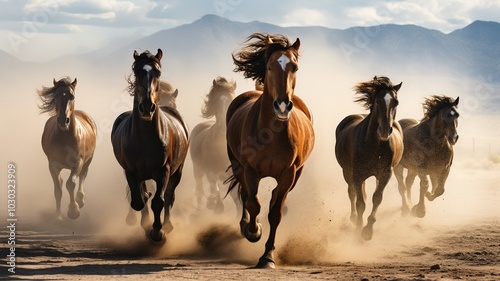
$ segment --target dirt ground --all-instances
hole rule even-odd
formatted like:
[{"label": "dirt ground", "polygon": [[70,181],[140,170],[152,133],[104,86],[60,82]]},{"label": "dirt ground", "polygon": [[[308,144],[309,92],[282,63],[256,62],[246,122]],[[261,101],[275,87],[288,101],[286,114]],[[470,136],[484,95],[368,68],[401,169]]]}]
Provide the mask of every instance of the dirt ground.
[{"label": "dirt ground", "polygon": [[[11,280],[153,280],[347,280],[500,280],[500,214],[497,207],[500,197],[500,193],[496,185],[500,177],[497,169],[487,171],[470,169],[454,173],[443,200],[427,203],[427,216],[423,219],[400,216],[397,188],[393,183],[388,186],[375,228],[373,241],[362,241],[348,219],[348,209],[344,203],[340,212],[323,206],[320,215],[309,205],[304,202],[301,212],[297,204],[303,197],[301,193],[288,199],[288,212],[278,230],[277,245],[277,268],[272,270],[253,269],[261,253],[267,234],[257,243],[251,244],[239,236],[236,217],[219,218],[212,214],[184,217],[186,205],[180,204],[174,211],[174,230],[163,247],[157,247],[150,244],[139,226],[127,227],[123,216],[113,224],[109,218],[99,228],[93,223],[97,218],[92,212],[82,209],[82,217],[77,220],[54,221],[48,212],[19,218],[16,230],[16,274],[6,274],[8,267],[2,262],[0,278]],[[318,200],[310,204],[330,204],[348,201],[347,196],[338,194],[334,201]],[[262,211],[261,220],[267,230],[265,210]],[[2,238],[9,234],[2,230]]]}]

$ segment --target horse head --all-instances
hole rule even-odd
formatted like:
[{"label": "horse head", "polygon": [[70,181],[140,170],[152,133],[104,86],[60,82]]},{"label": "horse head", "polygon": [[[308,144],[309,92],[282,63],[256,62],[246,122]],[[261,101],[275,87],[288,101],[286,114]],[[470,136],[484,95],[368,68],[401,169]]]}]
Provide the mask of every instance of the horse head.
[{"label": "horse head", "polygon": [[457,106],[459,102],[459,96],[453,102],[451,98],[448,106],[442,108],[439,112],[438,117],[442,127],[440,131],[445,134],[445,137],[450,144],[455,145],[458,140],[459,136],[457,131],[459,114],[457,110]]},{"label": "horse head", "polygon": [[[287,121],[293,108],[292,98],[294,91],[296,80],[296,73],[298,70],[298,51],[300,47],[300,40],[297,38],[295,42],[289,47],[284,48],[282,47],[270,52],[266,60],[266,72],[264,78],[264,87],[273,98],[273,105],[274,111],[278,120],[283,121]],[[269,34],[267,37],[267,45],[269,46],[269,50],[273,50],[272,46],[275,44]]]},{"label": "horse head", "polygon": [[135,77],[134,104],[134,109],[136,106],[142,119],[147,121],[151,121],[156,110],[159,98],[160,84],[161,66],[160,62],[162,57],[162,50],[159,48],[156,55],[151,54],[148,50],[139,55],[135,50],[133,54],[134,59],[133,70]]},{"label": "horse head", "polygon": [[76,77],[73,82],[69,83],[70,80],[62,79],[57,81],[53,78],[54,91],[55,111],[56,109],[57,123],[59,128],[64,131],[68,130],[70,125],[71,117],[74,111],[74,101],[75,97],[74,93],[77,82]]}]

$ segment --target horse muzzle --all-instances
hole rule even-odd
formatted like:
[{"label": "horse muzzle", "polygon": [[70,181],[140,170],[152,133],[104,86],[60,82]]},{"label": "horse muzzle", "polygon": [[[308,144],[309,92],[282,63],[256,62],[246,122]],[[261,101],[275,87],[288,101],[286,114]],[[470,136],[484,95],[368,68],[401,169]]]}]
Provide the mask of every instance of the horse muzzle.
[{"label": "horse muzzle", "polygon": [[291,110],[293,109],[293,102],[291,101],[286,102],[284,101],[278,102],[276,99],[273,103],[273,107],[277,118],[280,121],[286,121],[289,119]]},{"label": "horse muzzle", "polygon": [[459,138],[459,135],[458,134],[454,134],[454,135],[449,137],[448,140],[449,141],[451,145],[455,145],[457,142]]},{"label": "horse muzzle", "polygon": [[148,104],[143,102],[138,105],[139,112],[142,119],[147,121],[151,121],[154,113],[156,109],[156,105],[153,103]]},{"label": "horse muzzle", "polygon": [[65,117],[64,120],[60,120],[59,118],[58,123],[59,128],[63,131],[65,131],[69,130],[70,120],[70,118],[69,117]]},{"label": "horse muzzle", "polygon": [[391,127],[388,129],[381,129],[381,127],[379,127],[379,129],[377,131],[378,136],[381,141],[388,141],[393,131],[393,128]]}]

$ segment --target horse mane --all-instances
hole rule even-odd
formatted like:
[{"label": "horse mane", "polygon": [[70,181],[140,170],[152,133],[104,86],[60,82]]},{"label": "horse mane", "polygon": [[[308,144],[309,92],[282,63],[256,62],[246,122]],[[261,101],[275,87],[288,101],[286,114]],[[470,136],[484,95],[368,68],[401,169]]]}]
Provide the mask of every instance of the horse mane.
[{"label": "horse mane", "polygon": [[373,80],[358,83],[354,88],[356,94],[361,95],[354,101],[361,103],[366,109],[370,110],[374,103],[376,95],[379,91],[385,89],[389,90],[393,90],[394,86],[388,77],[382,76],[374,76]]},{"label": "horse mane", "polygon": [[442,95],[433,95],[430,97],[425,99],[425,101],[421,104],[423,104],[424,116],[422,119],[422,121],[429,119],[437,115],[444,108],[449,107],[453,107],[454,105],[455,100],[453,98]]},{"label": "horse mane", "polygon": [[[272,35],[264,33],[252,33],[245,41],[246,45],[237,53],[232,55],[233,61],[236,66],[234,70],[236,72],[242,71],[245,78],[250,78],[256,80],[261,83],[264,83],[264,81],[266,70],[266,63],[272,53],[278,50],[286,50],[290,48],[292,44],[287,36],[279,34]],[[267,45],[267,39],[269,37],[273,43]],[[294,50],[294,55],[298,58],[298,52]]]},{"label": "horse mane", "polygon": [[234,96],[234,92],[236,88],[236,82],[233,80],[229,81],[225,78],[220,76],[215,79],[213,84],[211,88],[204,101],[205,103],[202,109],[202,118],[210,118],[214,116],[217,112],[217,108],[218,102],[217,97],[223,94],[229,93]]},{"label": "horse mane", "polygon": [[158,77],[162,76],[161,75],[161,64],[160,60],[157,59],[154,54],[153,54],[148,50],[147,50],[142,53],[139,56],[134,62],[132,65],[132,69],[133,73],[131,74],[126,78],[128,85],[126,89],[132,97],[133,96],[135,95],[136,80],[135,79],[136,73],[138,73],[146,63],[154,62],[153,63],[152,67],[153,66],[158,73]]},{"label": "horse mane", "polygon": [[43,113],[48,113],[53,116],[56,112],[55,103],[56,94],[55,96],[55,90],[61,86],[70,86],[72,82],[71,78],[68,76],[62,78],[58,81],[51,87],[42,86],[42,89],[37,89],[37,93],[40,98],[41,102],[38,106],[42,114]]}]

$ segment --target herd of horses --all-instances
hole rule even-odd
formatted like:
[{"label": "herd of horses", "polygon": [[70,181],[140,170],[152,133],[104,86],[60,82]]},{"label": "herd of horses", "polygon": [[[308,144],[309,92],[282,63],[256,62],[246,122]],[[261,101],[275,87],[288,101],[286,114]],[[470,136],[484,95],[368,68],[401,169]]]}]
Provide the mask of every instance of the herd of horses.
[{"label": "herd of horses", "polygon": [[[173,227],[169,216],[175,197],[175,190],[181,180],[183,166],[189,150],[193,164],[198,208],[220,213],[224,212],[223,197],[230,193],[241,212],[240,232],[248,241],[255,242],[261,238],[263,228],[258,219],[261,208],[258,193],[260,180],[265,177],[276,178],[277,185],[272,192],[268,216],[270,229],[264,252],[256,266],[260,268],[274,268],[275,234],[283,215],[285,200],[300,178],[306,161],[313,150],[315,139],[312,114],[305,102],[294,93],[299,57],[300,39],[292,43],[286,36],[255,33],[248,37],[243,47],[233,55],[235,70],[256,81],[256,89],[235,95],[236,83],[221,77],[215,78],[202,110],[202,116],[207,119],[190,131],[175,105],[178,91],[160,79],[162,52],[160,48],[155,55],[147,51],[139,54],[134,50],[133,75],[129,79],[129,91],[133,98],[133,109],[117,116],[111,131],[111,142],[116,160],[123,169],[130,192],[130,210],[143,212],[141,224],[152,243],[163,244]],[[411,212],[416,217],[425,217],[424,197],[431,201],[443,194],[445,184],[453,159],[453,146],[457,141],[458,99],[437,95],[428,97],[424,103],[424,117],[419,121],[410,119],[396,120],[398,96],[402,83],[394,84],[386,77],[375,77],[371,80],[357,84],[354,89],[358,96],[356,100],[368,110],[369,114],[355,114],[345,117],[336,128],[335,156],[342,169],[351,205],[351,219],[366,241],[372,238],[377,209],[381,203],[384,189],[394,170],[402,200],[402,215],[410,214],[411,188],[416,176],[420,179],[420,201],[412,207]],[[71,173],[66,183],[70,198],[68,217],[76,219],[84,203],[83,186],[96,145],[96,124],[84,111],[75,110],[75,97],[76,79],[64,78],[38,91],[41,101],[40,110],[52,115],[46,123],[42,137],[42,147],[48,159],[50,172],[54,182],[57,216],[61,218],[62,179],[60,173],[62,169],[69,169]],[[363,220],[366,203],[365,179],[375,176],[377,184],[372,198],[373,207],[365,226]],[[146,188],[146,180],[154,180],[156,184],[154,195]],[[210,195],[204,196],[203,176],[209,184]],[[151,225],[147,206],[150,198],[154,218]],[[79,179],[78,193],[73,193]],[[429,193],[429,178],[433,186]]]}]

